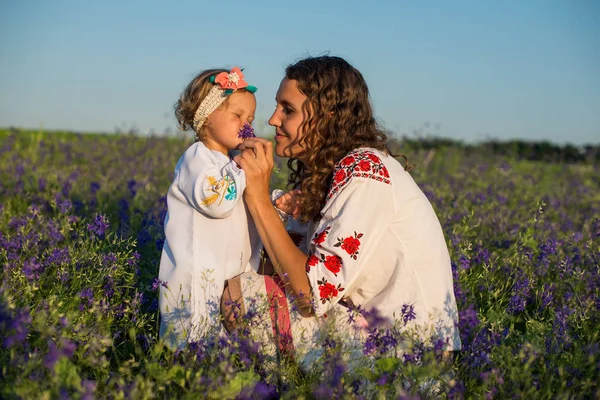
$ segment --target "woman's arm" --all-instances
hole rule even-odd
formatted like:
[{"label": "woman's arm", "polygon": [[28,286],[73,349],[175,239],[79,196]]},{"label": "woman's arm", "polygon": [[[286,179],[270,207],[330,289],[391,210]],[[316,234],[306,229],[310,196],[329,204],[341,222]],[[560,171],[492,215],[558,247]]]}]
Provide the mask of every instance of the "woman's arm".
[{"label": "woman's arm", "polygon": [[243,152],[234,159],[246,173],[246,189],[244,193],[244,198],[266,250],[276,271],[283,280],[288,283],[295,297],[299,300],[298,304],[303,316],[308,316],[312,314],[311,289],[306,273],[306,264],[308,257],[296,246],[286,230],[271,202],[269,194],[269,185],[270,177],[273,167],[273,156],[272,143],[266,139],[256,138],[245,140],[242,146]]}]

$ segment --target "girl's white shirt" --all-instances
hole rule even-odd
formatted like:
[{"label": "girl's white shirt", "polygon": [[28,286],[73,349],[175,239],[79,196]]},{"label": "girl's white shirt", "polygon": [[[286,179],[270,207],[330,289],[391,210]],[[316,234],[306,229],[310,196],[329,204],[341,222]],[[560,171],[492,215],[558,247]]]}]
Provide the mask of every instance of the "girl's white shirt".
[{"label": "girl's white shirt", "polygon": [[[403,329],[415,329],[425,340],[433,337],[445,340],[447,350],[460,349],[461,345],[457,327],[458,315],[454,292],[450,257],[440,223],[429,201],[410,175],[397,160],[375,149],[363,148],[351,152],[336,165],[327,201],[321,212],[322,218],[315,224],[308,224],[305,244],[309,259],[307,269],[317,316],[321,316],[342,299],[348,303],[369,310],[375,308],[391,323],[398,320]],[[405,325],[403,319],[403,305],[405,310],[412,305],[416,318]]]},{"label": "girl's white shirt", "polygon": [[159,303],[161,317],[160,336],[173,347],[177,347],[208,332],[220,333],[221,329],[219,318],[220,299],[224,289],[225,280],[252,269],[259,270],[261,241],[243,200],[243,194],[246,184],[245,174],[229,157],[219,152],[210,150],[201,142],[196,142],[188,148],[179,160],[175,168],[173,181],[167,193],[167,213],[164,224],[165,238],[160,264],[159,279],[167,284],[167,289],[161,285]]}]

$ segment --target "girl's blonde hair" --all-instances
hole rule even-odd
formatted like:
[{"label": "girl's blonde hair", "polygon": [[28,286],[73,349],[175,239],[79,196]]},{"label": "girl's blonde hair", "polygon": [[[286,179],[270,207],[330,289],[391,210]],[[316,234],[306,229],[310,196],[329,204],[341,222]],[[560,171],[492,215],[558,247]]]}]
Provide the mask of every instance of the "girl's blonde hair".
[{"label": "girl's blonde hair", "polygon": [[[200,72],[187,86],[174,106],[175,115],[177,119],[179,127],[182,131],[194,130],[193,123],[195,114],[198,108],[207,95],[214,86],[210,81],[210,76],[215,76],[222,72],[228,73],[229,69],[217,68],[215,69],[210,69]],[[209,121],[207,119],[202,125],[195,130],[195,141],[202,141],[206,138],[205,129]],[[229,95],[219,107],[227,107]],[[238,91],[246,91],[246,89],[238,89]]]}]

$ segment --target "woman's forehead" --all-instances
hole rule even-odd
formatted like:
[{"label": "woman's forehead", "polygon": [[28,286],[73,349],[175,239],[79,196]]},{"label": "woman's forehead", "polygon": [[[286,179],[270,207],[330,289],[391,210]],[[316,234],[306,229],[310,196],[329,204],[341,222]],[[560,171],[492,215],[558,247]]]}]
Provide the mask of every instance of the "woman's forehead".
[{"label": "woman's forehead", "polygon": [[298,85],[298,81],[290,79],[286,77],[281,82],[278,90],[276,96],[276,101],[281,103],[282,102],[286,102],[294,104],[302,104],[307,97],[299,90]]}]

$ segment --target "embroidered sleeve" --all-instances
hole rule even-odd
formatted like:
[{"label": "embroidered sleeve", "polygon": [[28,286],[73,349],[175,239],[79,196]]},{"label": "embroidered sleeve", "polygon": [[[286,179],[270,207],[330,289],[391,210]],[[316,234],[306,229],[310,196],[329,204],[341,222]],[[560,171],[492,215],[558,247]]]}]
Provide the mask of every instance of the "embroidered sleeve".
[{"label": "embroidered sleeve", "polygon": [[195,159],[190,162],[184,160],[180,168],[178,179],[178,187],[190,205],[203,214],[215,218],[225,218],[231,214],[237,202],[241,200],[246,181],[244,172],[231,161],[223,166],[218,166],[204,160]]},{"label": "embroidered sleeve", "polygon": [[332,184],[329,192],[327,196],[327,200],[331,199],[337,193],[343,189],[352,179],[356,177],[369,179],[386,184],[391,183],[388,171],[379,156],[372,151],[365,150],[354,152],[349,154],[336,164],[334,171]]},{"label": "embroidered sleeve", "polygon": [[[306,269],[313,295],[315,311],[318,316],[323,315],[329,308],[351,292],[359,283],[357,279],[361,272],[368,268],[372,273],[377,274],[377,265],[368,265],[368,261],[363,255],[369,253],[369,249],[377,244],[391,222],[394,212],[393,193],[388,173],[378,156],[372,153],[373,160],[365,153],[348,156],[339,163],[334,174],[334,178],[323,214],[309,242],[308,259]],[[337,173],[338,180],[334,179]]]}]

